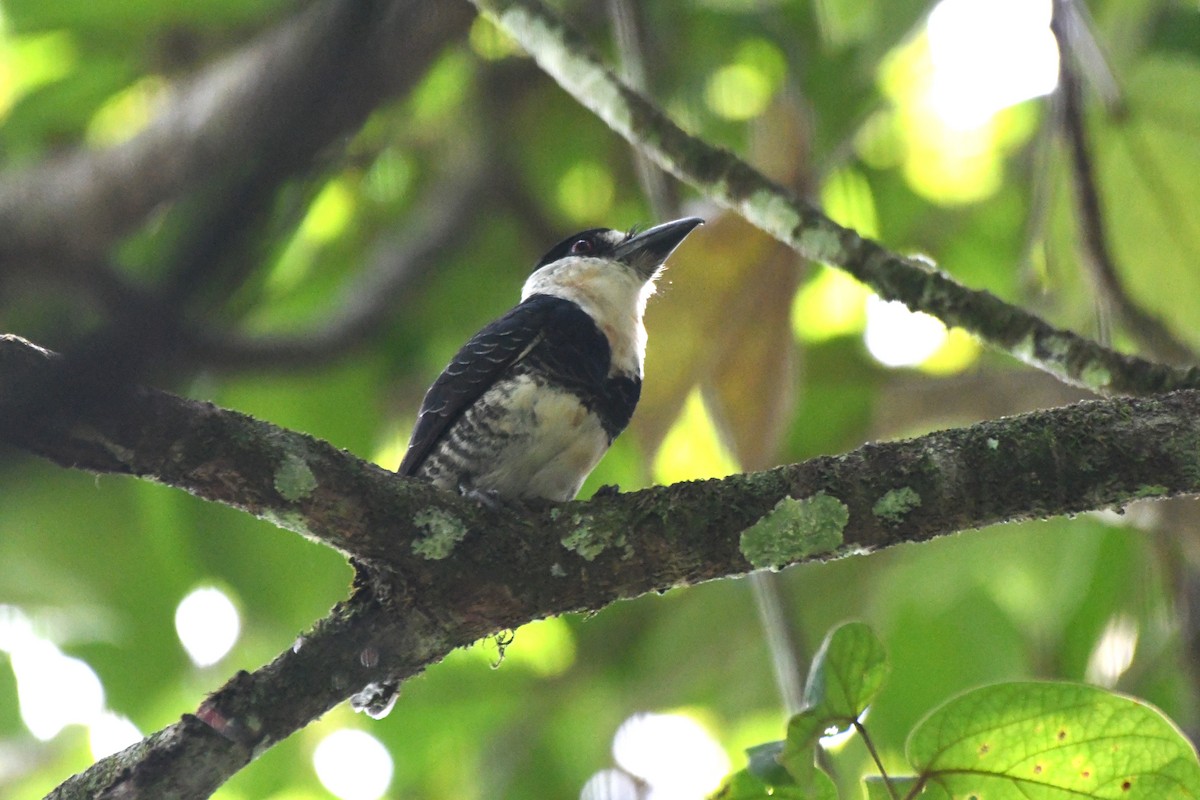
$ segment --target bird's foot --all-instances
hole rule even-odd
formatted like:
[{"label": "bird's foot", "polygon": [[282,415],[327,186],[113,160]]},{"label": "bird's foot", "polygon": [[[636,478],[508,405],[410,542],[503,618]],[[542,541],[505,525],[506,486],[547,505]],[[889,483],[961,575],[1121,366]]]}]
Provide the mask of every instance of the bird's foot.
[{"label": "bird's foot", "polygon": [[551,500],[535,497],[510,497],[504,496],[492,489],[482,489],[461,484],[459,488],[461,494],[466,498],[474,501],[492,511],[507,510],[522,513],[541,511],[555,503]]},{"label": "bird's foot", "polygon": [[606,484],[601,486],[594,492],[593,498],[614,497],[620,494],[620,487],[616,484]]},{"label": "bird's foot", "polygon": [[459,485],[460,492],[464,497],[477,503],[493,511],[501,509],[505,504],[498,492],[490,489],[481,489],[464,485]]}]

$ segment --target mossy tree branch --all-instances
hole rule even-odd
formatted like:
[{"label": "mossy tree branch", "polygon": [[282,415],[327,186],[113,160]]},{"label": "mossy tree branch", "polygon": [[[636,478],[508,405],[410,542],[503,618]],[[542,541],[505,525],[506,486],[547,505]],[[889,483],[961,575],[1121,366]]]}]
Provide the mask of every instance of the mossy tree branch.
[{"label": "mossy tree branch", "polygon": [[772,567],[882,548],[1000,522],[1076,513],[1145,498],[1200,492],[1200,392],[1188,390],[1157,398],[1096,401],[974,425],[728,479],[690,482],[540,509],[495,511],[393,474],[319,440],[207,404],[138,386],[76,404],[28,402],[29,387],[60,386],[65,361],[11,335],[0,341],[0,441],[75,469],[139,476],[251,513],[335,548],[365,564],[355,594],[271,663],[251,674],[241,673],[179,722],[63,784],[54,797],[204,797],[254,757],[371,682],[402,680],[473,640],[546,616],[603,607],[619,599]]},{"label": "mossy tree branch", "polygon": [[657,164],[808,258],[840,267],[887,300],[901,301],[912,310],[928,312],[948,325],[962,327],[985,342],[1070,383],[1104,394],[1150,395],[1181,388],[1200,388],[1200,368],[1179,369],[1121,354],[1077,334],[1055,327],[1028,311],[1000,300],[989,292],[967,288],[943,272],[917,260],[905,258],[831,220],[817,208],[780,187],[733,154],[686,133],[649,100],[623,82],[579,35],[537,0],[472,0],[475,6],[521,44],[550,76],[578,101]]}]

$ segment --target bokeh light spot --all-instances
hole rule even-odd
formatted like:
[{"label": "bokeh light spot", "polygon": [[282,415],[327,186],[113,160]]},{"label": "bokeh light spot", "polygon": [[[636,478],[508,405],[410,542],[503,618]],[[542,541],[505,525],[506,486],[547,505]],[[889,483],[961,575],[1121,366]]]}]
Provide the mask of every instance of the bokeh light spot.
[{"label": "bokeh light spot", "polygon": [[579,161],[569,167],[559,180],[557,191],[557,198],[560,207],[570,220],[577,223],[590,223],[607,216],[615,197],[615,188],[612,177],[604,166],[594,161]]},{"label": "bokeh light spot", "polygon": [[791,309],[792,328],[802,341],[816,342],[861,332],[866,324],[866,301],[871,294],[869,289],[841,270],[822,265],[818,267],[816,273],[797,294]]},{"label": "bokeh light spot", "polygon": [[89,743],[93,758],[97,760],[118,752],[141,740],[143,736],[139,729],[126,717],[106,710],[99,715],[88,725]]},{"label": "bokeh light spot", "polygon": [[641,713],[630,717],[618,729],[613,742],[613,757],[621,768],[649,784],[654,798],[705,798],[717,788],[731,767],[725,752],[705,728],[692,717],[682,714]]},{"label": "bokeh light spot", "polygon": [[100,679],[86,662],[66,655],[52,642],[35,632],[34,625],[21,609],[14,606],[0,605],[0,650],[9,654],[10,664],[17,683],[17,694],[22,722],[33,736],[42,741],[53,739],[65,727],[72,724],[90,724],[104,712],[105,694]]},{"label": "bokeh light spot", "polygon": [[237,640],[240,632],[240,616],[233,602],[224,592],[214,587],[201,587],[188,594],[178,605],[175,616],[176,630],[183,648],[194,663],[202,667],[213,665],[219,661],[230,651]]},{"label": "bokeh light spot", "polygon": [[389,752],[379,740],[365,732],[353,729],[341,729],[331,733],[318,744],[313,754],[313,765],[319,780],[326,789],[341,800],[377,800],[385,795],[392,778],[393,762]]},{"label": "bokeh light spot", "polygon": [[472,24],[469,33],[470,46],[475,53],[485,60],[498,60],[523,53],[521,46],[511,37],[495,25],[492,21],[481,15],[477,17]]},{"label": "bokeh light spot", "polygon": [[739,121],[751,119],[761,114],[766,108],[771,96],[770,87],[766,76],[750,65],[738,63],[721,67],[712,74],[707,83],[704,100],[713,112],[724,118]]},{"label": "bokeh light spot", "polygon": [[1058,50],[1049,26],[1051,11],[1051,0],[941,0],[930,14],[926,28],[933,71],[929,94],[934,111],[948,126],[958,129],[970,129],[985,124],[991,116],[1001,109],[1021,101],[1050,93],[1056,87],[1058,71]]},{"label": "bokeh light spot", "polygon": [[864,336],[867,349],[876,360],[888,367],[916,366],[931,356],[941,347],[947,336],[947,331],[943,323],[929,315],[911,311],[899,302],[887,302],[872,294],[867,303],[867,323]]},{"label": "bokeh light spot", "polygon": [[1115,687],[1120,677],[1129,669],[1133,662],[1139,637],[1138,622],[1126,614],[1119,614],[1109,619],[1089,658],[1085,676],[1087,682],[1107,688]]},{"label": "bokeh light spot", "polygon": [[161,76],[149,75],[110,97],[95,113],[89,122],[86,134],[87,142],[93,146],[110,146],[130,139],[142,130],[165,104],[170,88],[168,82]]}]

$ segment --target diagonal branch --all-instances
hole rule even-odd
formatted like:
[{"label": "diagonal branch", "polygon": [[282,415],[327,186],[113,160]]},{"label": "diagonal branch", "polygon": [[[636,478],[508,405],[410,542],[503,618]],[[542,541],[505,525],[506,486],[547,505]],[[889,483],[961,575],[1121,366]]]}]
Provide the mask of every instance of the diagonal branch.
[{"label": "diagonal branch", "polygon": [[615,131],[666,169],[810,259],[839,266],[882,296],[937,317],[948,325],[962,327],[984,341],[1066,381],[1101,393],[1144,395],[1200,385],[1200,368],[1178,369],[1119,353],[1048,322],[985,291],[966,288],[943,272],[891,252],[879,244],[837,224],[815,207],[775,184],[727,150],[716,148],[682,130],[651,102],[621,81],[583,40],[538,0],[471,0],[478,8],[518,41],[559,84]]},{"label": "diagonal branch", "polygon": [[975,425],[723,480],[697,481],[540,509],[494,511],[376,467],[324,442],[234,412],[147,388],[128,387],[117,402],[91,403],[64,413],[56,402],[16,426],[5,411],[30,386],[51,384],[58,358],[15,336],[0,337],[0,441],[76,469],[140,476],[240,509],[325,543],[365,563],[355,594],[265,668],[236,676],[190,716],[66,783],[54,797],[204,797],[260,753],[366,685],[411,677],[458,646],[547,615],[601,608],[617,600],[750,571],[877,549],[1000,522],[1076,513],[1151,497],[1200,492],[1200,391],[1184,391],[1157,398],[1094,401]]}]

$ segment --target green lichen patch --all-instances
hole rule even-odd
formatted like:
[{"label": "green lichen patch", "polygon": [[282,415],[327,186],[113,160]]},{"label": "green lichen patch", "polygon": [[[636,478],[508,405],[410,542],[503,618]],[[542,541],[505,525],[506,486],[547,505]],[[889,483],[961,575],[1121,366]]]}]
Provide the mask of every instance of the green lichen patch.
[{"label": "green lichen patch", "polygon": [[901,522],[907,513],[921,505],[921,497],[916,491],[907,486],[891,490],[885,494],[876,502],[872,508],[873,513],[884,522],[895,524]]},{"label": "green lichen patch", "polygon": [[836,231],[823,227],[810,227],[802,230],[798,238],[798,249],[807,254],[810,259],[832,263],[837,263],[845,260],[845,253],[839,237]]},{"label": "green lichen patch", "polygon": [[631,554],[631,548],[628,547],[624,533],[615,533],[601,529],[594,529],[577,516],[573,521],[576,525],[575,529],[560,540],[562,545],[568,550],[574,552],[587,561],[592,561],[610,546],[623,547],[626,551],[627,556]]},{"label": "green lichen patch", "polygon": [[1098,391],[1105,389],[1112,383],[1113,377],[1111,372],[1101,361],[1093,360],[1087,363],[1082,369],[1080,377],[1081,381],[1087,386]]},{"label": "green lichen patch", "polygon": [[291,502],[297,502],[307,497],[318,486],[316,478],[304,459],[298,454],[289,452],[284,457],[273,477],[273,484],[275,489],[281,497]]},{"label": "green lichen patch", "polygon": [[811,555],[834,551],[843,543],[843,533],[849,518],[848,507],[837,499],[822,492],[803,500],[785,497],[767,514],[740,534],[740,551],[749,563],[760,569],[779,569]]},{"label": "green lichen patch", "polygon": [[412,542],[412,550],[417,555],[430,560],[440,560],[449,556],[458,542],[465,538],[468,529],[461,519],[442,510],[430,508],[417,512],[412,519],[413,523],[423,534]]}]

